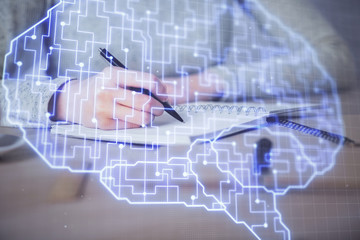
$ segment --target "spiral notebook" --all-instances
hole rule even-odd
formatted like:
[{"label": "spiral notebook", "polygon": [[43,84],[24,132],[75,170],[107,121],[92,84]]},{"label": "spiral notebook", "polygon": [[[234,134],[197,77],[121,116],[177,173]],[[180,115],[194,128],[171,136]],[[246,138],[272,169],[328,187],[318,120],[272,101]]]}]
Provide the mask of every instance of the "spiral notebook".
[{"label": "spiral notebook", "polygon": [[163,145],[180,144],[188,145],[195,141],[206,141],[232,134],[240,129],[247,129],[256,127],[266,122],[266,117],[273,115],[283,115],[292,114],[307,111],[315,107],[313,104],[277,104],[237,103],[239,104],[230,103],[214,104],[214,102],[198,102],[193,104],[179,105],[174,108],[181,116],[184,119],[185,123],[180,122],[165,112],[162,116],[158,117],[148,126],[141,128],[132,129],[104,130],[89,128],[77,124],[59,125],[54,125],[51,130],[51,133],[65,135],[63,136],[85,139],[89,139],[114,142],[120,143],[121,142],[139,144]]}]

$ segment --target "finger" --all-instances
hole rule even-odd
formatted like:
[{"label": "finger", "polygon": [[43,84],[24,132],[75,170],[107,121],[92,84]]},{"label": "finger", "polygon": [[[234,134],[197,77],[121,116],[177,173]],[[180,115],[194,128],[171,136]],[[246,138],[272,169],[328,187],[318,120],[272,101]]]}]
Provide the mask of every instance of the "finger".
[{"label": "finger", "polygon": [[125,128],[131,128],[148,125],[154,120],[155,116],[147,112],[140,111],[120,105],[116,104],[111,107],[103,108],[96,112],[96,122],[93,127],[97,127],[103,129],[113,129],[116,127],[115,123],[110,120],[119,120],[123,122],[121,126]]},{"label": "finger", "polygon": [[116,105],[113,114],[113,119],[118,119],[127,123],[139,125],[141,126],[148,125],[154,120],[155,116],[150,113],[136,110],[136,109],[129,108],[121,105]]},{"label": "finger", "polygon": [[[164,112],[164,105],[154,98],[144,94],[139,93],[132,91],[127,90],[126,94],[131,94],[132,97],[131,101],[119,102],[118,103],[134,109],[150,113],[156,116],[161,116]],[[128,99],[126,100],[131,100],[129,99]]]},{"label": "finger", "polygon": [[119,86],[124,88],[131,87],[143,88],[148,89],[151,93],[155,95],[162,101],[166,101],[168,97],[167,96],[166,86],[162,82],[159,78],[152,74],[141,72],[127,70],[115,67],[110,67],[104,70],[106,76],[107,74],[114,85]]},{"label": "finger", "polygon": [[119,119],[110,119],[112,120],[117,124],[116,129],[125,129],[136,128],[140,128],[141,126],[137,124],[135,124],[128,122],[123,121]]},{"label": "finger", "polygon": [[[123,105],[117,104],[117,99],[119,91],[108,90],[104,90],[97,93],[95,107],[95,116],[98,123],[104,126],[108,126],[109,124],[106,119],[119,119],[123,121],[138,125],[148,124],[152,120],[153,116],[150,112],[145,112],[140,109],[138,110],[131,105],[128,107]],[[129,100],[131,98],[126,96],[125,100]],[[148,98],[150,96],[143,95]],[[123,89],[123,92],[127,91]],[[130,97],[135,97],[134,95]],[[130,95],[130,93],[127,94]]]},{"label": "finger", "polygon": [[142,111],[153,114],[153,115],[158,116],[162,115],[164,112],[164,106],[158,101],[152,97],[147,95],[128,90],[120,88],[117,90],[108,90],[105,92],[99,93],[98,99],[102,99],[105,104],[100,104],[104,107],[112,106],[114,102],[120,105],[130,108],[134,108],[135,110]]}]

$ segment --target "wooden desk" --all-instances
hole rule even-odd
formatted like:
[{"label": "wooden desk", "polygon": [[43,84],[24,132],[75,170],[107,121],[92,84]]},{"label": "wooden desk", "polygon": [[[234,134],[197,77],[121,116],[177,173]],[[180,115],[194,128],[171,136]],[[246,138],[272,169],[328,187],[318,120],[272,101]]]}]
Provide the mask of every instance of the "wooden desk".
[{"label": "wooden desk", "polygon": [[[70,185],[81,186],[82,174],[74,175],[65,170],[52,170],[27,145],[21,148],[2,157],[0,164],[0,188],[1,192],[0,203],[0,239],[254,239],[251,233],[242,225],[236,225],[225,214],[218,212],[209,212],[201,208],[187,208],[181,205],[159,206],[135,206],[122,201],[115,200],[99,183],[97,175],[90,175],[84,194],[77,197],[73,194],[76,188]],[[291,231],[293,239],[360,239],[360,148],[343,148],[338,155],[337,163],[334,168],[323,176],[317,177],[306,190],[292,190],[284,196],[278,199],[278,207],[283,216],[283,220]],[[359,141],[360,137],[360,90],[355,90],[341,94],[345,127],[348,136]],[[2,128],[1,132],[12,132],[15,130]],[[64,193],[59,197],[58,192]]]}]

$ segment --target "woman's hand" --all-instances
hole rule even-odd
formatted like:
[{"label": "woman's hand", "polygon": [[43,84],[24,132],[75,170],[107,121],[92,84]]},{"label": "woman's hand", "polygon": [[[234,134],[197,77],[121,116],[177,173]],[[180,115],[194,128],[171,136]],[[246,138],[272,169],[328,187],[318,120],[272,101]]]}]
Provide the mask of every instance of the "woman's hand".
[{"label": "woman's hand", "polygon": [[104,129],[113,129],[134,128],[149,124],[153,120],[155,116],[160,116],[164,111],[162,104],[150,96],[125,89],[131,87],[136,87],[145,88],[149,90],[161,100],[166,102],[167,98],[166,86],[154,75],[141,72],[130,71],[115,67],[109,67],[104,69],[101,73],[86,80],[74,80],[67,83],[63,88],[63,92],[59,94],[56,105],[56,109],[55,120],[63,120],[80,124],[88,127]]}]

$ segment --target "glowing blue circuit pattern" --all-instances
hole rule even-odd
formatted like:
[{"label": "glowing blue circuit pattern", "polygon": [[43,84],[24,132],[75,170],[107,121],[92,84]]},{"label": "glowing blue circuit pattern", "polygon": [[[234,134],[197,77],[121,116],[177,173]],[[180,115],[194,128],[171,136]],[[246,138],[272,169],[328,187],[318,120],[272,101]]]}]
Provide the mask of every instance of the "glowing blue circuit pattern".
[{"label": "glowing blue circuit pattern", "polygon": [[[327,107],[321,114],[312,116],[311,126],[324,130],[341,134],[340,108],[337,98],[335,83],[318,61],[315,52],[305,40],[270,13],[257,1],[246,1],[241,6],[238,1],[222,0],[159,0],[155,1],[137,0],[63,0],[47,12],[47,17],[12,41],[10,50],[6,57],[3,86],[7,89],[8,120],[22,129],[28,142],[51,168],[68,169],[74,173],[87,172],[99,174],[99,180],[116,199],[124,200],[131,204],[182,204],[187,207],[202,207],[210,211],[225,212],[235,223],[246,227],[259,239],[291,239],[291,232],[283,221],[277,206],[277,197],[285,194],[292,189],[304,189],[317,176],[323,174],[333,167],[339,146],[333,143],[285,129],[280,126],[274,126],[219,140],[197,138],[189,145],[138,145],[132,142],[107,142],[51,134],[48,128],[62,122],[54,123],[48,119],[55,113],[49,112],[41,103],[56,92],[66,95],[67,89],[59,90],[60,85],[73,79],[84,81],[98,73],[101,79],[102,70],[109,65],[98,54],[99,47],[107,48],[123,62],[129,69],[154,74],[168,83],[174,83],[169,77],[181,79],[176,82],[183,90],[174,94],[174,99],[186,97],[189,88],[188,79],[190,75],[208,71],[209,79],[199,79],[204,87],[221,78],[226,79],[224,89],[212,97],[222,97],[231,102],[254,102],[266,105],[266,97],[276,103],[283,102],[298,104],[310,103],[310,96],[317,98],[316,104]],[[271,150],[260,156],[259,150],[259,139],[270,138],[272,142]],[[31,94],[31,105],[24,96]],[[81,110],[81,104],[69,101],[74,104]],[[198,96],[209,94],[204,92],[198,92]],[[227,132],[240,126],[233,125]]]}]

